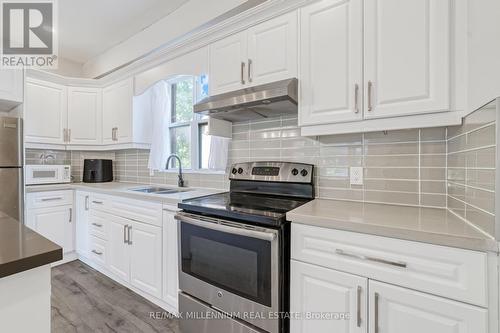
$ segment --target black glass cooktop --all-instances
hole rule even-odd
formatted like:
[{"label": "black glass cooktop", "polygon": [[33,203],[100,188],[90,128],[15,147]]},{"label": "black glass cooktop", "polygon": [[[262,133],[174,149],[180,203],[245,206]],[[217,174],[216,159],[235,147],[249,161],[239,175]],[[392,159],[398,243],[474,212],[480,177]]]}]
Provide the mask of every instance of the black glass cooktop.
[{"label": "black glass cooktop", "polygon": [[286,221],[286,213],[310,201],[311,199],[258,194],[254,194],[235,192],[228,192],[186,200],[179,204],[179,208],[191,212],[205,214],[218,217],[234,219],[261,224],[278,226],[282,223]]}]

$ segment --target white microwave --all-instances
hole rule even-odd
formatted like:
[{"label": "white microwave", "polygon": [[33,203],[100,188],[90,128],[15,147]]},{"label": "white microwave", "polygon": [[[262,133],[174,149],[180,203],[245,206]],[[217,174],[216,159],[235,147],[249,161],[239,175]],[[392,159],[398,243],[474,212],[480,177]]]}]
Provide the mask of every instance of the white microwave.
[{"label": "white microwave", "polygon": [[67,183],[71,182],[71,165],[26,165],[25,170],[25,181],[27,185],[42,184],[48,184]]}]

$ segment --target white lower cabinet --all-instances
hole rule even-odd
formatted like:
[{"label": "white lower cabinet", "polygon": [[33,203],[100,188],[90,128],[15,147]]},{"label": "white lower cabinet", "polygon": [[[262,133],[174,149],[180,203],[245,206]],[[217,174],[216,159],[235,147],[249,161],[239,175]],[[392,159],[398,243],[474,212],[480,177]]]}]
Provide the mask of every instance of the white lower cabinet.
[{"label": "white lower cabinet", "polygon": [[28,211],[28,225],[34,230],[40,234],[63,248],[63,253],[68,253],[74,251],[74,243],[72,217],[72,206],[64,205],[66,206],[60,206],[34,209]]},{"label": "white lower cabinet", "polygon": [[137,222],[132,222],[130,231],[130,282],[133,286],[150,294],[161,299],[162,293],[162,228]]},{"label": "white lower cabinet", "polygon": [[[297,319],[291,320],[290,324],[291,332],[296,333],[308,333],[312,332],[319,333],[325,332],[346,333],[360,333],[367,332],[367,311],[368,279],[362,277],[292,260],[291,267],[291,313],[299,315]],[[307,314],[316,315],[332,315],[328,319],[322,318],[304,318]]]},{"label": "white lower cabinet", "polygon": [[370,280],[369,284],[370,296],[369,317],[371,318],[369,331],[377,333],[462,333],[488,333],[488,310],[483,308],[470,305],[423,293],[408,289]]},{"label": "white lower cabinet", "polygon": [[128,232],[127,228],[129,221],[125,219],[111,215],[109,215],[107,223],[108,241],[107,268],[115,275],[121,279],[128,282],[130,274],[130,246],[126,240]]},{"label": "white lower cabinet", "polygon": [[[481,296],[477,301],[477,305],[467,304],[469,292],[462,294],[452,288],[469,290],[472,276],[475,290],[472,294],[478,293],[487,287],[487,276],[481,263],[483,253],[395,239],[297,224],[292,224],[292,233],[290,305],[292,316],[290,333],[365,333],[488,333],[489,317],[488,302],[483,303]],[[449,283],[450,288],[440,287],[443,282],[433,276],[444,269],[454,277]],[[474,260],[479,262],[479,266],[472,265],[469,257],[478,255]],[[349,314],[347,319],[342,319],[342,314]],[[418,283],[426,279],[427,284]]]},{"label": "white lower cabinet", "polygon": [[73,214],[73,196],[72,191],[46,191],[48,192],[30,193],[27,194],[26,207],[26,225],[43,236],[62,247],[64,255],[75,251],[75,226]]},{"label": "white lower cabinet", "polygon": [[163,295],[162,299],[176,311],[178,311],[178,294],[179,290],[178,273],[178,223],[175,219],[175,213],[178,209],[175,207],[169,207],[163,206],[163,259],[164,264],[163,267]]},{"label": "white lower cabinet", "polygon": [[77,191],[75,194],[75,225],[76,229],[75,234],[75,245],[77,254],[85,257],[89,257],[89,217],[90,193],[86,192]]}]

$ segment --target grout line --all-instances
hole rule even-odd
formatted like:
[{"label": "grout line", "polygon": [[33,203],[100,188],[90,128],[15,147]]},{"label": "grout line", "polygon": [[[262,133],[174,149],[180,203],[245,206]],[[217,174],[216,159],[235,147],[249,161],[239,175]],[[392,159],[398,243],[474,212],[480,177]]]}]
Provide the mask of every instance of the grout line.
[{"label": "grout line", "polygon": [[452,180],[451,180],[447,182],[449,182],[449,183],[460,186],[468,188],[472,188],[473,189],[487,192],[495,194],[495,190],[492,190],[479,187],[469,185],[465,183],[462,184]]},{"label": "grout line", "polygon": [[492,213],[485,210],[473,204],[467,202],[452,195],[450,195],[448,196],[452,198],[457,201],[465,205],[464,208],[464,214],[465,212],[466,206],[469,206],[474,208],[478,210],[491,216],[495,217],[495,213]]},{"label": "grout line", "polygon": [[483,149],[494,148],[496,147],[496,144],[492,144],[494,145],[487,145],[473,148],[461,150],[460,151],[448,152],[449,155],[451,155],[455,154],[471,152],[481,150]]},{"label": "grout line", "polygon": [[485,231],[483,230],[473,223],[469,221],[452,210],[450,210],[449,208],[446,210],[461,220],[465,222],[465,223],[473,228],[491,239],[495,239],[494,237]]},{"label": "grout line", "polygon": [[492,122],[486,124],[479,127],[473,129],[469,131],[459,134],[449,138],[447,138],[447,141],[452,140],[461,136],[467,135],[469,134],[485,128],[489,126],[495,125],[496,123],[496,121],[492,121]]}]

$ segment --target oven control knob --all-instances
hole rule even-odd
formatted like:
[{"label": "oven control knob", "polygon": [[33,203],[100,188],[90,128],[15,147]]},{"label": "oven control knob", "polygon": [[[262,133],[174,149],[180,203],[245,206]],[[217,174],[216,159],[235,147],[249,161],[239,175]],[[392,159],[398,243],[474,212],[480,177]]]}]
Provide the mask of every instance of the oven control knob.
[{"label": "oven control knob", "polygon": [[238,171],[239,174],[242,174],[243,173],[243,169],[241,168],[239,168]]},{"label": "oven control knob", "polygon": [[221,298],[223,297],[223,293],[220,291],[218,291],[217,294],[218,297]]},{"label": "oven control knob", "polygon": [[299,172],[295,167],[294,169],[292,169],[291,173],[293,174],[291,175],[297,176]]},{"label": "oven control knob", "polygon": [[232,169],[232,174],[235,174],[239,171],[235,168]]},{"label": "oven control knob", "polygon": [[304,178],[305,177],[308,175],[308,171],[304,169],[301,170],[301,174]]}]

